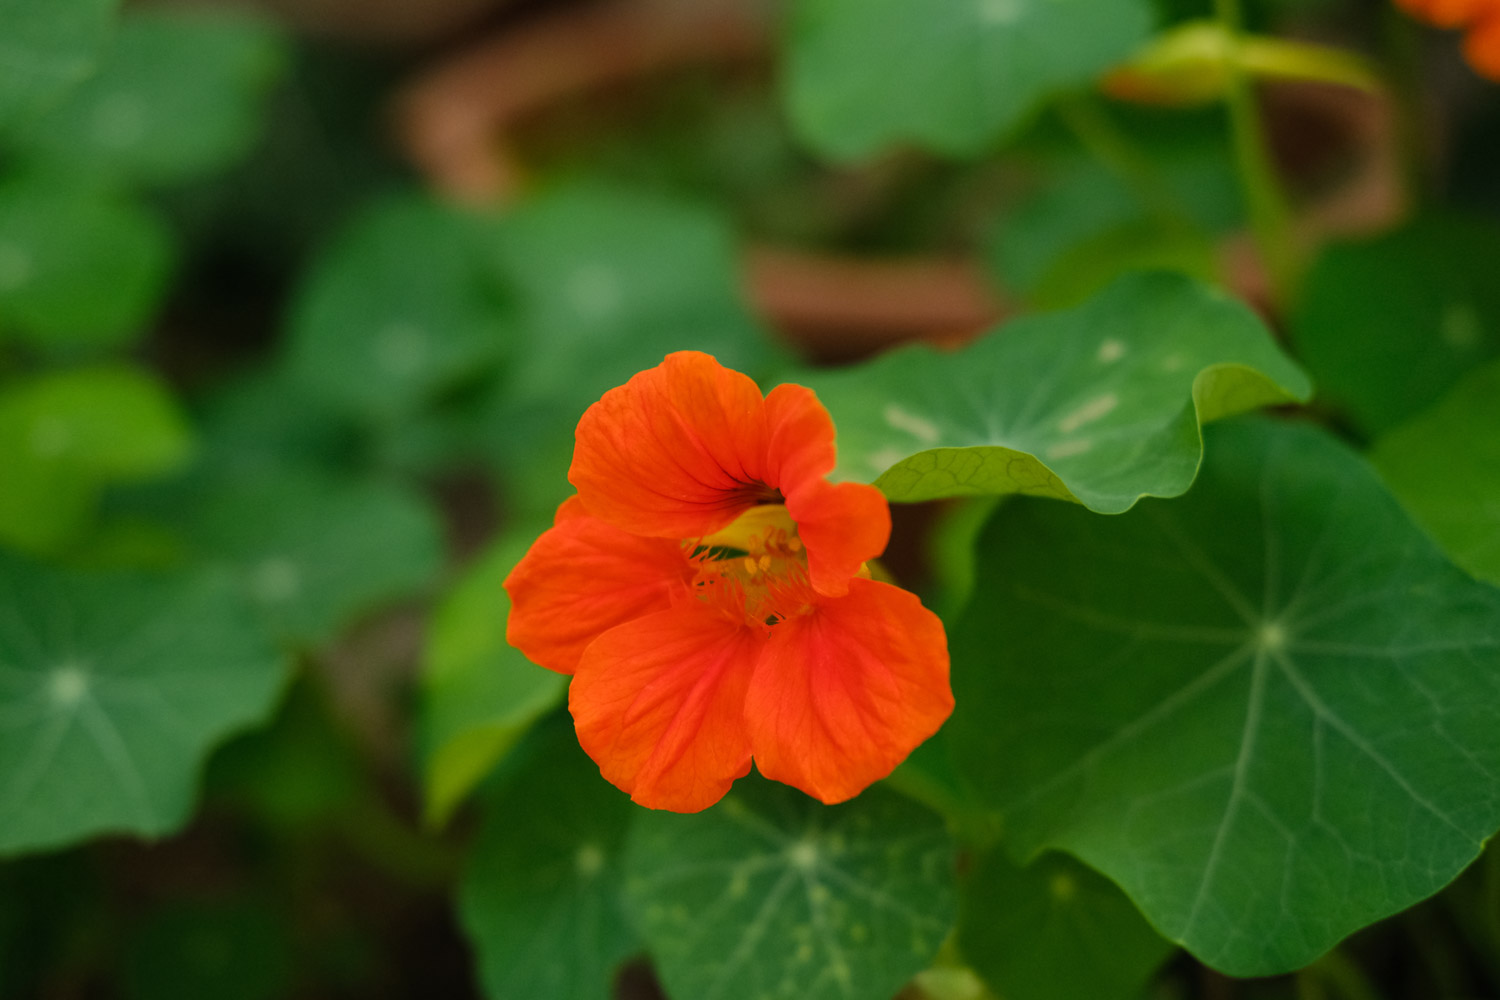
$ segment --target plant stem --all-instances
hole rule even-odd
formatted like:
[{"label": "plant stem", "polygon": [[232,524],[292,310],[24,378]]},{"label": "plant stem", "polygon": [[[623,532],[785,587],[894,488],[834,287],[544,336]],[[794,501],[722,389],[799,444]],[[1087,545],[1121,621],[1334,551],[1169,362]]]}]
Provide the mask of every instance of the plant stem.
[{"label": "plant stem", "polygon": [[1284,305],[1294,292],[1300,269],[1300,253],[1291,236],[1291,213],[1272,163],[1255,96],[1236,50],[1242,36],[1242,14],[1239,0],[1214,0],[1215,15],[1233,44],[1227,68],[1227,99],[1236,159],[1254,236],[1269,273],[1277,300]]}]

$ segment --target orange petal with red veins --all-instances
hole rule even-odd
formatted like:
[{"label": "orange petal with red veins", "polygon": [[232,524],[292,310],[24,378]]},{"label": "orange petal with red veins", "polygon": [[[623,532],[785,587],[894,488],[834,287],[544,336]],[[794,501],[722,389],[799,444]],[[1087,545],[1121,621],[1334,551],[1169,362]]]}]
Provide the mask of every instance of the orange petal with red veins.
[{"label": "orange petal with red veins", "polygon": [[679,538],[702,537],[726,526],[745,510],[759,502],[780,502],[765,485],[766,421],[764,401],[754,382],[743,374],[722,367],[713,357],[697,352],[680,352],[669,355],[660,366],[635,375],[624,385],[606,392],[580,419],[569,477],[588,512],[634,534]]},{"label": "orange petal with red veins", "polygon": [[891,531],[890,507],[883,494],[873,486],[854,483],[832,484],[820,479],[812,482],[787,497],[787,512],[797,525],[799,537],[807,550],[809,577],[812,587],[825,596],[839,596],[847,592],[851,580],[865,562],[880,555],[886,547]]},{"label": "orange petal with red veins", "polygon": [[618,625],[666,609],[686,595],[696,572],[677,542],[631,535],[584,512],[574,497],[560,506],[554,527],[543,533],[503,583],[513,602],[507,625],[507,641],[538,665],[566,674],[573,673],[586,647],[600,635]]},{"label": "orange petal with red veins", "polygon": [[599,764],[602,775],[645,807],[683,812],[700,811],[722,798],[735,779],[746,774],[750,766],[750,743],[744,720],[745,693],[764,638],[751,629],[718,614],[705,604],[693,602],[611,629],[588,647],[570,686],[569,703],[581,746]]},{"label": "orange petal with red veins", "polygon": [[847,800],[890,772],[918,745],[938,730],[953,708],[946,641],[942,623],[909,592],[878,582],[855,578],[846,597],[821,600],[808,615],[788,619],[775,627],[750,684],[745,713],[757,767],[766,777],[792,785],[829,804]]},{"label": "orange petal with red veins", "polygon": [[772,389],[765,399],[765,410],[769,437],[766,464],[767,481],[776,485],[787,497],[807,482],[822,480],[836,465],[835,429],[832,419],[810,388],[793,384],[783,384]]}]

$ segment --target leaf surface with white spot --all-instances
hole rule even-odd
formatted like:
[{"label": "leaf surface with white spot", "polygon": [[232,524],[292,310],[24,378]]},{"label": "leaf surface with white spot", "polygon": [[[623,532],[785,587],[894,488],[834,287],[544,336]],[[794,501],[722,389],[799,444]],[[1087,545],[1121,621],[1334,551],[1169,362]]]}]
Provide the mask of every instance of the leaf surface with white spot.
[{"label": "leaf surface with white spot", "polygon": [[789,787],[743,778],[720,804],[699,814],[638,813],[627,849],[626,899],[669,995],[686,1000],[848,1000],[890,996],[930,962],[954,923],[953,847],[937,816],[884,788],[871,788],[849,803],[828,808]]},{"label": "leaf surface with white spot", "polygon": [[1103,514],[1123,512],[1143,496],[1177,496],[1191,486],[1202,456],[1201,424],[1267,404],[1307,400],[1312,389],[1304,373],[1280,351],[1259,319],[1240,302],[1179,275],[1145,274],[1124,277],[1079,308],[1018,319],[961,351],[943,354],[923,346],[907,347],[855,368],[796,379],[812,386],[833,415],[839,434],[838,478],[874,482],[892,501],[917,501],[957,496],[1020,493],[1075,501]]},{"label": "leaf surface with white spot", "polygon": [[1048,847],[1069,851],[1107,875],[1127,892],[1159,931],[1234,976],[1275,974],[1305,965],[1346,935],[1436,892],[1474,859],[1500,822],[1500,592],[1463,575],[1415,527],[1360,458],[1316,428],[1265,421],[1237,421],[1210,429],[1207,465],[1191,493],[1170,502],[1149,501],[1119,518],[1097,518],[1076,507],[1022,499],[1002,506],[980,540],[980,576],[968,609],[951,633],[956,711],[949,727],[957,761],[983,799],[1004,812],[1008,848],[1022,860]]},{"label": "leaf surface with white spot", "polygon": [[154,837],[175,829],[188,818],[201,764],[208,750],[232,732],[263,719],[271,709],[287,674],[287,665],[223,575],[66,574],[0,553],[0,817],[0,854],[58,847],[101,833],[130,832]]}]

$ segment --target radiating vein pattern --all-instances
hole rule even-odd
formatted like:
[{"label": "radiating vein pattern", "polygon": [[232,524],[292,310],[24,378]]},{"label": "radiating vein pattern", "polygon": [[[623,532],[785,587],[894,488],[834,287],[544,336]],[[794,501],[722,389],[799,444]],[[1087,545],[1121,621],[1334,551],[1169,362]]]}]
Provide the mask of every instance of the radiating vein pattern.
[{"label": "radiating vein pattern", "polygon": [[981,541],[981,564],[1004,570],[978,582],[970,612],[954,631],[955,739],[962,768],[1005,815],[1011,844],[1022,857],[1049,846],[1070,850],[1121,884],[1160,930],[1226,972],[1270,974],[1304,965],[1349,932],[1431,894],[1461,871],[1500,824],[1500,594],[1456,570],[1406,518],[1362,461],[1318,430],[1281,423],[1245,421],[1214,428],[1200,481],[1185,498],[1102,519],[1068,506],[1032,501],[1002,507]]}]

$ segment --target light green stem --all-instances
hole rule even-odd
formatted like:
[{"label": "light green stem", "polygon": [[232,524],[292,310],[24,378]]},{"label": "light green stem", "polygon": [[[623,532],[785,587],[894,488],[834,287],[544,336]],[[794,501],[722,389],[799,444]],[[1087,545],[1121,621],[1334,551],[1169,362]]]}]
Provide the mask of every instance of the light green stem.
[{"label": "light green stem", "polygon": [[[1227,98],[1236,159],[1254,236],[1269,273],[1277,301],[1284,305],[1295,292],[1300,270],[1300,253],[1291,234],[1291,213],[1272,163],[1257,103],[1248,76],[1236,54],[1227,61]],[[1242,36],[1242,16],[1239,0],[1214,0],[1216,18],[1234,45],[1238,45]]]}]

